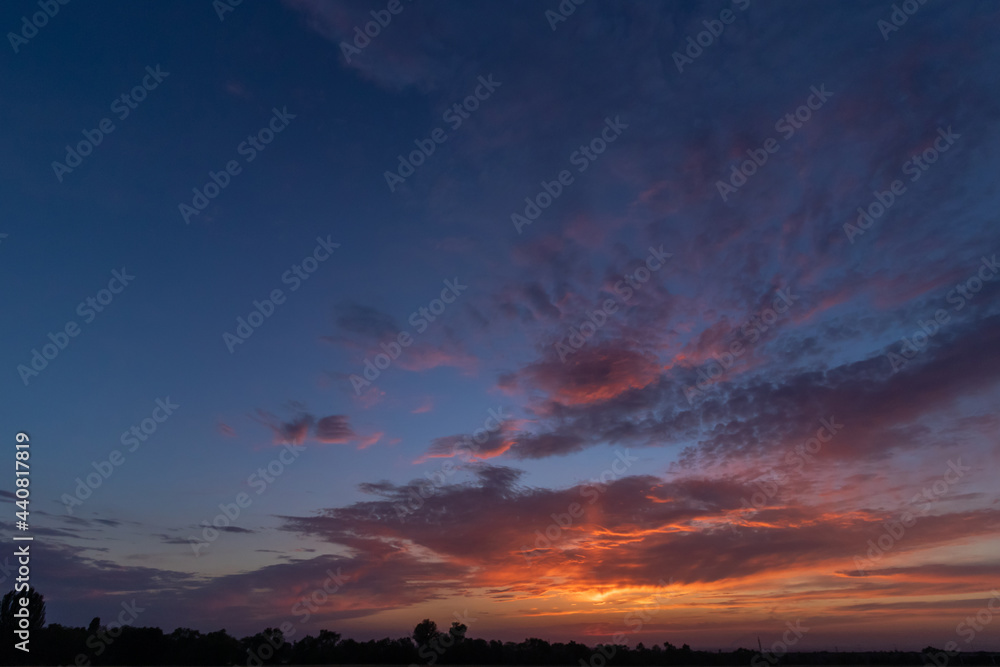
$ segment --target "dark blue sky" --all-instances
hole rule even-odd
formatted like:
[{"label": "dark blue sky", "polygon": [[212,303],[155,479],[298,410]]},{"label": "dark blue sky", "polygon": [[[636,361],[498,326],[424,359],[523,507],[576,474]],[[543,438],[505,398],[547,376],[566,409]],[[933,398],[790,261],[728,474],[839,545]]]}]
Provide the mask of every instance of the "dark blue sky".
[{"label": "dark blue sky", "polygon": [[[629,640],[746,647],[796,618],[808,619],[803,648],[945,645],[963,618],[984,606],[998,577],[997,341],[998,12],[995,3],[764,3],[753,0],[678,3],[245,1],[224,14],[206,2],[69,3],[27,29],[40,5],[18,1],[0,8],[9,48],[1,68],[4,220],[0,224],[5,437],[30,432],[36,584],[49,602],[49,621],[81,625],[134,597],[149,606],[139,624],[247,632],[291,618],[300,634],[326,627],[357,637],[407,634],[417,620],[470,609],[481,617],[470,636],[606,639],[667,580],[677,601]],[[349,577],[340,592],[304,621],[292,610],[334,569]],[[868,549],[906,511],[916,517],[882,554]],[[962,647],[996,650],[995,632]],[[249,499],[236,519],[217,517],[240,498]]]}]

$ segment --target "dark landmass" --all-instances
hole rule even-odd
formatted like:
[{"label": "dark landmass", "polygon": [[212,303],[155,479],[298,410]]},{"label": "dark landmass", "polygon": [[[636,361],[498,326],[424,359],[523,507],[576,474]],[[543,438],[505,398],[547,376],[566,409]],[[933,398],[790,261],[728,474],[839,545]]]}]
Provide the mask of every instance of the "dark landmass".
[{"label": "dark landmass", "polygon": [[[918,665],[931,667],[997,665],[1000,652],[960,652],[954,642],[942,648],[926,647],[920,651],[816,652],[793,652],[780,641],[761,651],[744,648],[731,651],[697,651],[684,644],[679,648],[668,642],[648,646],[623,642],[598,644],[592,647],[578,642],[552,643],[534,637],[518,643],[466,637],[467,626],[457,621],[446,631],[439,631],[436,624],[427,618],[416,625],[411,636],[359,642],[324,629],[316,636],[302,635],[289,623],[238,639],[223,629],[207,633],[181,627],[168,634],[156,627],[140,627],[114,622],[103,624],[95,617],[87,628],[45,623],[45,599],[35,591],[16,595],[29,597],[28,616],[19,616],[13,591],[4,596],[0,616],[0,630],[4,639],[0,649],[0,665],[70,665],[77,667],[108,665],[245,665],[255,667],[266,665],[463,665],[468,666],[507,665],[532,666],[567,665],[582,667],[656,666],[718,666],[783,667],[819,665],[854,665],[875,666]],[[27,637],[29,652],[16,648]]]}]

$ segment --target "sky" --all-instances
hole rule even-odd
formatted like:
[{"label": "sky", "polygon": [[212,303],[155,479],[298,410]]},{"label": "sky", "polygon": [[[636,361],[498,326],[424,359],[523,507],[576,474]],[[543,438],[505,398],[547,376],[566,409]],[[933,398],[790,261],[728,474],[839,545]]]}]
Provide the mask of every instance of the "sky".
[{"label": "sky", "polygon": [[[420,619],[466,620],[469,637],[510,640],[665,642],[713,650],[769,644],[798,622],[798,649],[920,648],[955,640],[963,650],[1000,650],[991,604],[1000,583],[1000,509],[998,225],[1000,7],[990,2],[521,2],[353,1],[54,3],[17,1],[0,8],[7,44],[0,75],[6,96],[0,125],[3,438],[13,459],[16,433],[30,436],[30,528],[17,529],[13,470],[0,481],[4,535],[31,535],[32,583],[46,597],[49,621],[82,627],[134,600],[143,610],[136,624],[246,634],[288,622],[293,640],[326,627],[357,639],[407,636]],[[14,542],[5,537],[0,586],[14,584]]]}]

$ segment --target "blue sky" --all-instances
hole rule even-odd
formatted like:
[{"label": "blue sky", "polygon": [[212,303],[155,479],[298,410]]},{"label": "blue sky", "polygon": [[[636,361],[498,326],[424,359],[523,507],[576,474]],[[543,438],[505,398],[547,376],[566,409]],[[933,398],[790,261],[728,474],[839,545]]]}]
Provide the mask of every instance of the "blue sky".
[{"label": "blue sky", "polygon": [[[891,32],[893,4],[584,3],[552,28],[557,3],[404,1],[358,54],[341,47],[387,5],[292,0],[241,4],[220,16],[212,3],[67,4],[5,57],[2,150],[7,214],[1,228],[6,432],[30,432],[37,585],[49,602],[49,621],[79,625],[131,595],[149,601],[148,624],[248,631],[276,622],[334,566],[353,578],[303,629],[331,628],[356,637],[407,634],[416,620],[469,607],[484,617],[474,637],[606,638],[661,580],[673,579],[678,602],[636,639],[726,648],[800,616],[814,625],[804,647],[944,644],[962,616],[983,606],[997,571],[997,274],[997,8],[990,3],[923,3]],[[854,557],[958,458],[970,467],[863,576]],[[523,549],[589,488],[602,490],[554,544]],[[253,500],[227,530],[200,551],[189,541],[242,492]],[[223,338],[277,288],[285,300],[232,352]],[[117,449],[125,461],[69,514],[65,498]],[[178,406],[133,453],[119,439],[167,398]],[[414,338],[369,387],[351,381],[403,332]],[[445,137],[402,184],[389,188],[386,176],[439,129]],[[72,320],[80,330],[35,376],[19,370]],[[52,167],[106,119],[115,125],[71,173]],[[204,209],[186,220],[181,209],[232,160],[238,167]],[[619,306],[568,356],[558,348],[609,298]],[[511,220],[557,180],[564,169],[573,176],[529,226]],[[427,490],[424,506],[400,517],[395,508],[446,464],[457,468]],[[20,1],[0,10],[0,25],[15,33],[39,5]],[[898,180],[904,188],[862,234],[856,220]],[[298,454],[258,495],[251,477],[284,452]],[[807,458],[801,449],[831,417],[844,426]],[[239,146],[266,129],[283,126],[253,159]],[[283,275],[329,252],[297,289]],[[77,305],[111,295],[111,302],[89,322]],[[116,270],[135,276],[119,293],[101,295]],[[635,462],[588,488],[625,451]],[[933,332],[910,359],[901,350],[922,329]],[[743,504],[775,477],[784,481],[761,503]],[[476,452],[463,454],[454,446],[485,428]],[[126,118],[116,101],[145,82]],[[422,308],[441,311],[424,329],[410,317]],[[616,285],[627,275],[639,283],[628,298]],[[742,325],[774,318],[757,337]],[[447,281],[464,286],[438,305]],[[467,117],[454,128],[454,105],[466,105]],[[657,252],[671,255],[656,269],[645,260]],[[929,160],[914,181],[913,155]],[[781,119],[800,114],[790,137]],[[728,369],[733,342],[743,350]]]}]

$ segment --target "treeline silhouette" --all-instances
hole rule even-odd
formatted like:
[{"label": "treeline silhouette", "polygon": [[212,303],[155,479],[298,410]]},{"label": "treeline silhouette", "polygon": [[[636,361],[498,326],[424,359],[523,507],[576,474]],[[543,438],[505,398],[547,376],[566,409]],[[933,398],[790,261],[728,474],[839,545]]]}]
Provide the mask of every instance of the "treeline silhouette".
[{"label": "treeline silhouette", "polygon": [[108,665],[249,665],[396,665],[573,665],[581,667],[651,666],[732,666],[771,667],[778,665],[922,665],[941,667],[952,665],[997,665],[996,653],[962,653],[949,656],[939,649],[928,647],[919,652],[790,652],[779,655],[742,648],[731,651],[695,651],[685,644],[678,648],[667,642],[655,645],[598,644],[592,648],[574,641],[552,643],[533,637],[518,643],[466,637],[467,626],[456,621],[443,633],[429,618],[419,622],[410,637],[359,642],[327,630],[288,641],[281,630],[274,627],[239,639],[222,630],[206,633],[181,627],[168,634],[159,628],[112,624],[104,625],[95,617],[87,628],[45,623],[45,608],[43,596],[33,591],[17,596],[30,595],[32,616],[29,622],[30,654],[14,648],[20,621],[12,615],[16,608],[13,591],[4,596],[0,619],[0,630],[4,638],[0,654],[4,665],[71,665],[77,667]]}]

